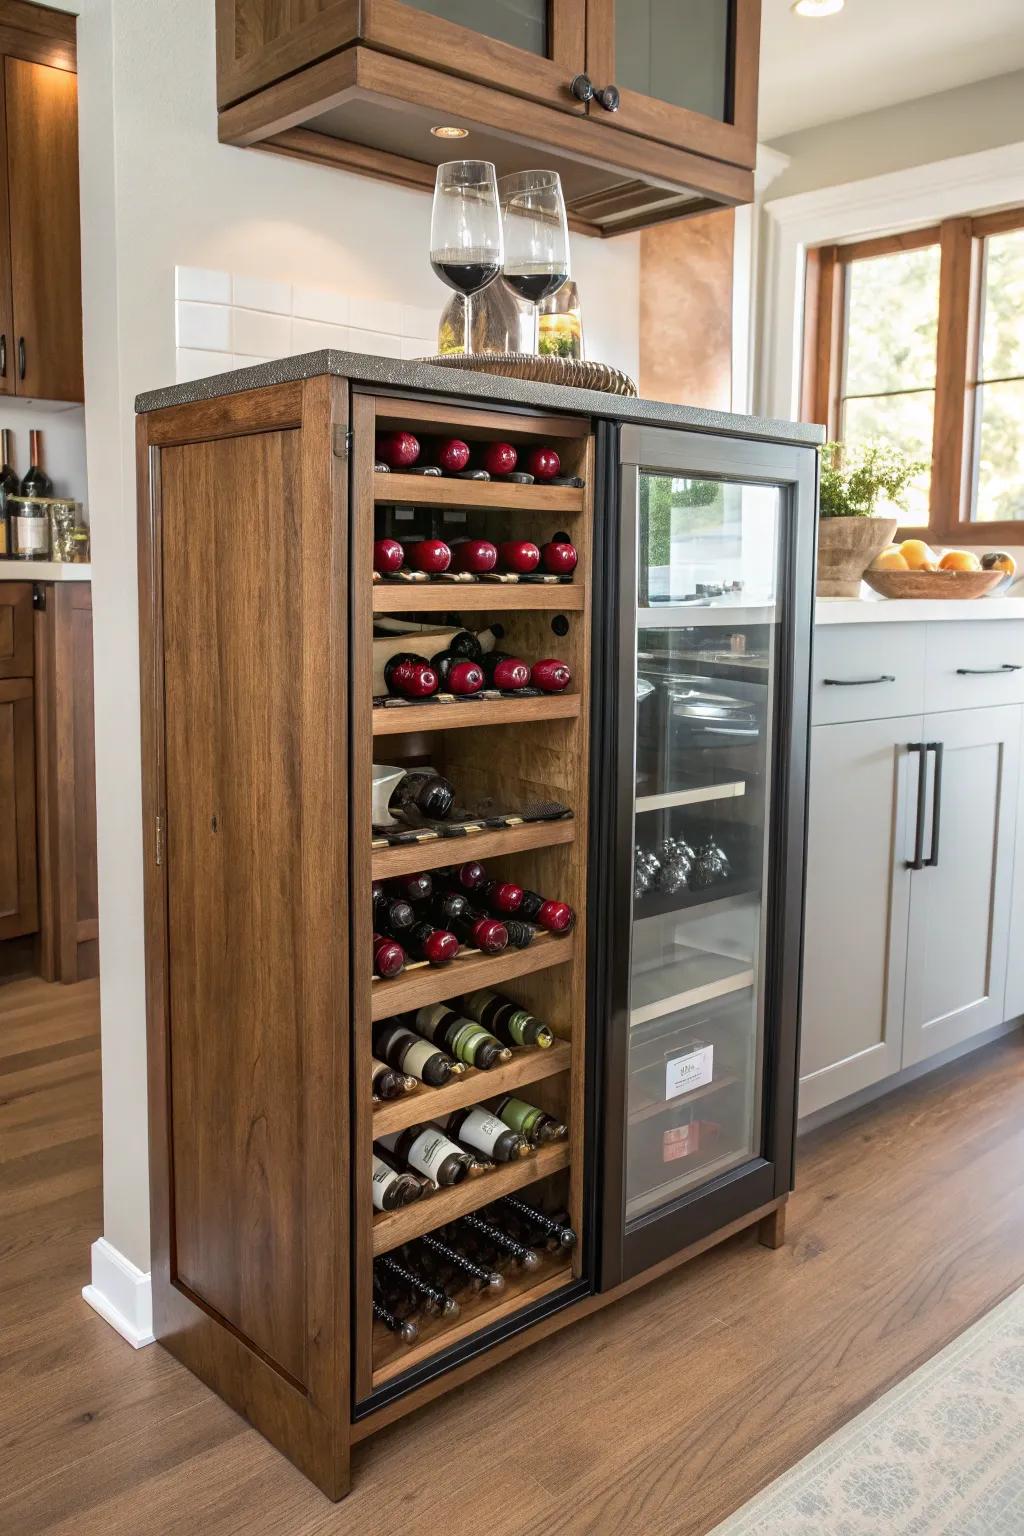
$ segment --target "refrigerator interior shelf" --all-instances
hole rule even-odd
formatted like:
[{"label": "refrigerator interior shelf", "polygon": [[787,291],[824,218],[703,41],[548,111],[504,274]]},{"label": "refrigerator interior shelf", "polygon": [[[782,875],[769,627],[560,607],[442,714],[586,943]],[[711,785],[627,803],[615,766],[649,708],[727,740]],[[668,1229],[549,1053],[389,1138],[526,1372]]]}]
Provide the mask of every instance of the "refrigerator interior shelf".
[{"label": "refrigerator interior shelf", "polygon": [[775,604],[747,605],[719,601],[698,605],[665,603],[637,609],[637,622],[640,630],[678,628],[743,626],[776,623],[778,612]]},{"label": "refrigerator interior shelf", "polygon": [[746,783],[744,779],[725,782],[696,784],[658,794],[644,795],[637,797],[635,804],[637,814],[681,806],[739,797],[746,793]]},{"label": "refrigerator interior shelf", "polygon": [[749,1149],[736,1149],[711,1157],[698,1157],[678,1164],[679,1171],[674,1177],[667,1175],[665,1180],[649,1190],[628,1199],[626,1205],[626,1220],[631,1223],[658,1207],[678,1198],[696,1185],[710,1183],[713,1179],[750,1160],[752,1154]]},{"label": "refrigerator interior shelf", "polygon": [[633,973],[631,991],[630,1028],[748,987],[754,984],[753,967],[733,957],[693,948],[673,965],[659,967],[648,975]]}]

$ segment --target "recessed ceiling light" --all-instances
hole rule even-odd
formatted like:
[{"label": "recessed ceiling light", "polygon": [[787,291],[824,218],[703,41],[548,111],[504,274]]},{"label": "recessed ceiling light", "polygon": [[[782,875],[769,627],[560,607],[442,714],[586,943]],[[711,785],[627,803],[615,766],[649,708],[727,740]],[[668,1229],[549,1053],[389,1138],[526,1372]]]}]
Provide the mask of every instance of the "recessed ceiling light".
[{"label": "recessed ceiling light", "polygon": [[839,12],[844,8],[845,0],[792,0],[791,8],[794,13],[801,16],[818,18],[833,15]]},{"label": "recessed ceiling light", "polygon": [[[460,139],[468,137],[468,130],[452,125],[433,126],[430,131],[432,135],[442,139]],[[843,0],[838,0],[841,5]]]}]

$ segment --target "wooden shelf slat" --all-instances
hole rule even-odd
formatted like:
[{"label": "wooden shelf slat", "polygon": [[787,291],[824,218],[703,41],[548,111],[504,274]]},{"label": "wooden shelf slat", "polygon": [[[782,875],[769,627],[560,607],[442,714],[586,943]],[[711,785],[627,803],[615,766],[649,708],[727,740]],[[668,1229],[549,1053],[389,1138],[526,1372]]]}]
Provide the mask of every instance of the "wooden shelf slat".
[{"label": "wooden shelf slat", "polygon": [[375,1214],[373,1222],[373,1255],[377,1256],[494,1201],[505,1195],[539,1181],[569,1165],[569,1145],[564,1142],[541,1148],[531,1157],[503,1165],[393,1212]]},{"label": "wooden shelf slat", "polygon": [[568,844],[575,840],[576,826],[573,817],[560,820],[528,822],[508,828],[484,829],[461,836],[428,838],[423,841],[373,850],[371,856],[372,879],[379,880],[443,867],[472,859],[489,859],[535,849]]},{"label": "wooden shelf slat", "polygon": [[480,1102],[531,1083],[536,1083],[569,1071],[571,1067],[571,1050],[568,1044],[557,1042],[547,1050],[530,1047],[516,1050],[511,1061],[488,1071],[469,1070],[461,1077],[453,1079],[439,1089],[425,1085],[399,1099],[374,1106],[372,1124],[373,1138],[379,1137]]},{"label": "wooden shelf slat", "polygon": [[507,1273],[505,1289],[497,1294],[465,1291],[460,1296],[461,1312],[455,1320],[419,1318],[420,1336],[411,1347],[404,1345],[380,1325],[374,1327],[374,1353],[373,1388],[383,1385],[435,1355],[454,1346],[478,1331],[520,1311],[569,1284],[573,1278],[571,1256],[560,1255],[555,1257],[544,1256],[538,1269],[527,1273]]},{"label": "wooden shelf slat", "polygon": [[372,609],[373,613],[504,611],[550,611],[561,612],[582,611],[585,590],[580,583],[541,584],[523,583],[411,583],[378,583],[372,589]]},{"label": "wooden shelf slat", "polygon": [[381,736],[455,729],[476,728],[504,724],[525,724],[552,720],[577,718],[580,713],[580,695],[575,693],[549,695],[524,699],[506,698],[476,702],[458,702],[450,704],[415,704],[393,708],[379,707],[372,710],[373,736]]},{"label": "wooden shelf slat", "polygon": [[487,955],[475,950],[461,952],[449,965],[438,967],[423,964],[409,968],[392,980],[374,979],[371,991],[371,1017],[374,1021],[464,994],[482,987],[499,987],[503,982],[571,961],[574,954],[574,938],[571,934],[564,937],[544,934],[538,936],[530,947],[524,950],[508,949],[498,955]]},{"label": "wooden shelf slat", "polygon": [[409,475],[392,472],[374,474],[374,499],[377,504],[385,503],[481,510],[532,511],[554,514],[583,513],[585,488],[562,486],[512,484],[493,481],[476,481],[445,477]]}]

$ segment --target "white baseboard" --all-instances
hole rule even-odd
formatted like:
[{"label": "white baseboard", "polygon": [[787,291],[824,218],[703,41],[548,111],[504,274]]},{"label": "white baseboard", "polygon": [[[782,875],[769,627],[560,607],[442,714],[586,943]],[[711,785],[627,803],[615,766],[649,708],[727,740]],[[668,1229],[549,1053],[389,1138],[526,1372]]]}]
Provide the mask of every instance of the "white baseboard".
[{"label": "white baseboard", "polygon": [[100,1237],[93,1245],[91,1251],[92,1283],[83,1288],[82,1297],[99,1315],[136,1349],[153,1343],[151,1279],[150,1274],[141,1271],[105,1239]]}]

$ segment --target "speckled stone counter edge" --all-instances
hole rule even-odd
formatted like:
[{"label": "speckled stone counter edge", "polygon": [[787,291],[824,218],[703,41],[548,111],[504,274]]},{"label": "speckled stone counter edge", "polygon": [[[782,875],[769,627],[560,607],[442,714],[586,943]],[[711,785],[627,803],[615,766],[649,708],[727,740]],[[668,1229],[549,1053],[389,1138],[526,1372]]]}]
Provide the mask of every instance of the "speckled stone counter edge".
[{"label": "speckled stone counter edge", "polygon": [[138,395],[135,411],[144,413],[224,395],[328,374],[368,385],[460,396],[500,404],[540,407],[625,422],[666,426],[810,446],[824,441],[823,429],[814,425],[758,418],[548,384],[540,384],[370,355],[321,350],[229,372]]}]

